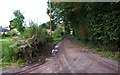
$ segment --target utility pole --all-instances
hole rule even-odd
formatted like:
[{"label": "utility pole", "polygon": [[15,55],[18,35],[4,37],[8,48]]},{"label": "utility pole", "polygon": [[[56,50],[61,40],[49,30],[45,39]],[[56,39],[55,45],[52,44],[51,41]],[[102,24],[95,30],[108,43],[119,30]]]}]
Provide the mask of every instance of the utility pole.
[{"label": "utility pole", "polygon": [[50,10],[50,34],[52,37],[52,19],[51,8],[51,4],[50,0],[49,0],[49,4]]}]

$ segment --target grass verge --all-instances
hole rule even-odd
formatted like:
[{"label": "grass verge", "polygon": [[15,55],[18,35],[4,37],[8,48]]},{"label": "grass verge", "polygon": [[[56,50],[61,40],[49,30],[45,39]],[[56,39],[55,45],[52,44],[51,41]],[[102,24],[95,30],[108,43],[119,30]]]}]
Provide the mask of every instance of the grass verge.
[{"label": "grass verge", "polygon": [[82,46],[86,48],[96,54],[98,54],[104,57],[109,58],[116,61],[120,62],[120,60],[119,53],[120,55],[119,51],[112,51],[104,50],[104,48],[103,47],[99,47],[99,48],[94,46],[87,42],[82,41],[78,40],[80,41],[78,43]]},{"label": "grass verge", "polygon": [[6,38],[4,39],[0,39],[1,48],[0,51],[1,54],[0,55],[1,56],[0,59],[1,63],[0,61],[0,68],[5,69],[9,67],[19,66],[18,65],[20,64],[20,60],[18,61],[14,58],[16,50],[11,48],[10,49],[10,45],[16,44],[14,43],[18,40],[15,40],[11,38]]}]

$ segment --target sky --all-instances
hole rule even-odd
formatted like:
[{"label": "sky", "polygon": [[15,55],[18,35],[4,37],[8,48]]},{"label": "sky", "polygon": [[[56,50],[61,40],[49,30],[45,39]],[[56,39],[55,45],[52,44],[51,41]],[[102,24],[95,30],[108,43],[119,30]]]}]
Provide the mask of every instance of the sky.
[{"label": "sky", "polygon": [[45,23],[49,21],[49,17],[46,12],[47,12],[47,1],[49,0],[0,0],[0,26],[4,27],[9,26],[10,22],[9,24],[9,21],[12,20],[14,15],[13,14],[14,10],[20,10],[20,12],[24,15],[25,19],[24,21],[25,21],[28,26],[29,21],[31,21],[31,20],[35,22],[36,23],[40,24]]}]

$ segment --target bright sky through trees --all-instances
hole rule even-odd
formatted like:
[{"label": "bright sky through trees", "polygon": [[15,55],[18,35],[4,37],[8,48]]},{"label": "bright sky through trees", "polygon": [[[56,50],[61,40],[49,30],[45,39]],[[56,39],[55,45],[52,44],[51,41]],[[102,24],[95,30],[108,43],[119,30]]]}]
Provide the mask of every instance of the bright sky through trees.
[{"label": "bright sky through trees", "polygon": [[13,16],[14,9],[15,10],[20,10],[23,15],[24,15],[26,23],[28,24],[29,21],[32,20],[35,22],[37,22],[39,24],[49,21],[49,18],[47,14],[46,15],[47,9],[46,10],[47,6],[47,1],[49,0],[0,0],[0,26],[5,27],[9,25],[9,21],[12,20]]}]

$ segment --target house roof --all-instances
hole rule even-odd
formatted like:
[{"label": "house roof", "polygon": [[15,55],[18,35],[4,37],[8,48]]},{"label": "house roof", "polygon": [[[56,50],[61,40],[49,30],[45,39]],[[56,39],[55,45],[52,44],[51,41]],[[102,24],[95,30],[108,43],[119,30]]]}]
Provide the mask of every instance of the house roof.
[{"label": "house roof", "polygon": [[0,32],[8,32],[9,30],[4,28],[0,28]]}]

